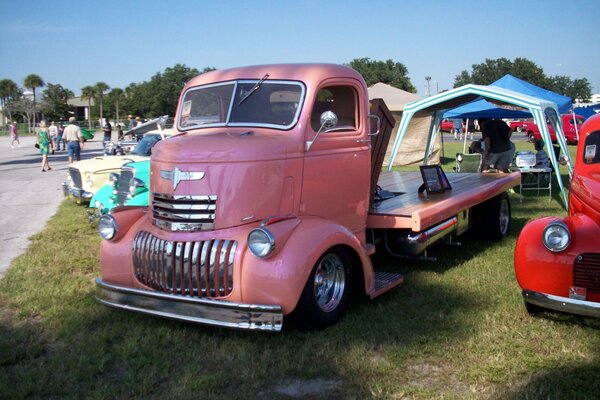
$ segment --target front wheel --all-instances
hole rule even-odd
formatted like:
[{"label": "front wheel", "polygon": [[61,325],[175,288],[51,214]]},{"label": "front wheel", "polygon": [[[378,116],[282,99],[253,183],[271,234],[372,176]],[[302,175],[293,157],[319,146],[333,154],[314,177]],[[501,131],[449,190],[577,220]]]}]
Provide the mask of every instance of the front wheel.
[{"label": "front wheel", "polygon": [[301,327],[309,329],[322,329],[337,323],[342,317],[348,306],[352,288],[352,271],[350,259],[344,250],[332,248],[321,256],[314,267],[302,293],[301,297],[294,313],[297,321]]},{"label": "front wheel", "polygon": [[534,143],[535,141],[535,137],[533,133],[531,132],[529,133],[528,134],[528,138],[530,143]]}]

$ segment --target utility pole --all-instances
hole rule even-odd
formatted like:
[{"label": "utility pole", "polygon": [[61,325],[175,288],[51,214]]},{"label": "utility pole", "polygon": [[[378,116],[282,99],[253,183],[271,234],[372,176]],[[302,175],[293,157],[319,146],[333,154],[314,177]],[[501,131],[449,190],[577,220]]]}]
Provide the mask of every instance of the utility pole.
[{"label": "utility pole", "polygon": [[426,97],[429,97],[431,94],[430,90],[430,86],[431,76],[427,76],[425,77],[426,83]]}]

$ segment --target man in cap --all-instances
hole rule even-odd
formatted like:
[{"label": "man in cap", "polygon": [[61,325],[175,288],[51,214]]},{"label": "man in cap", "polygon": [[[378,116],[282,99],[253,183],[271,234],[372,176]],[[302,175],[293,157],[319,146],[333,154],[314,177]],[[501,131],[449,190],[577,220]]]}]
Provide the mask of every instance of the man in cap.
[{"label": "man in cap", "polygon": [[84,141],[79,127],[76,123],[75,117],[69,117],[69,125],[64,129],[63,136],[64,141],[67,143],[68,159],[68,164],[72,163],[74,157],[78,162],[81,159],[80,154],[83,147]]}]

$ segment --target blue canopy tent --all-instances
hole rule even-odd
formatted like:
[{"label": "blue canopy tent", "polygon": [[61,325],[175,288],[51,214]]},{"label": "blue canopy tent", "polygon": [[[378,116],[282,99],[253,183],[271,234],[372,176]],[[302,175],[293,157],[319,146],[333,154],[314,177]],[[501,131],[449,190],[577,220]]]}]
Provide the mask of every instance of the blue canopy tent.
[{"label": "blue canopy tent", "polygon": [[[559,121],[559,112],[555,103],[544,99],[527,95],[500,87],[475,85],[470,84],[417,101],[405,105],[404,112],[401,119],[398,134],[393,146],[388,170],[393,166],[394,158],[407,131],[412,117],[418,112],[430,112],[433,117],[423,158],[423,164],[427,166],[442,118],[447,111],[482,98],[501,106],[505,105],[514,106],[527,110],[533,117],[540,130],[557,177],[560,177],[559,164],[556,159],[556,155],[550,148],[551,140],[546,119],[550,121],[554,128],[561,149],[566,158],[570,173],[572,173],[572,167],[562,127]],[[566,192],[561,179],[557,179],[565,206],[568,207]]]},{"label": "blue canopy tent", "polygon": [[504,108],[499,107],[491,103],[484,99],[480,99],[457,107],[447,111],[444,113],[443,118],[468,118],[472,119],[483,118],[531,118],[532,114],[528,111]]},{"label": "blue canopy tent", "polygon": [[566,114],[572,112],[572,100],[571,98],[537,86],[508,74],[489,85],[503,88],[538,98],[555,103],[560,114]]}]

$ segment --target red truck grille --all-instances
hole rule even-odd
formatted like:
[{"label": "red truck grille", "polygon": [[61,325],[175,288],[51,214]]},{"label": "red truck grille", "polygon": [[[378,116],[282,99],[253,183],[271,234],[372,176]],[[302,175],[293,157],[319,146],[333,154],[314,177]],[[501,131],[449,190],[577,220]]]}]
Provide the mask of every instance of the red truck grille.
[{"label": "red truck grille", "polygon": [[214,229],[214,224],[216,209],[217,195],[169,195],[158,193],[154,193],[152,202],[153,222],[159,228],[172,231],[191,231],[210,230]]},{"label": "red truck grille", "polygon": [[238,242],[229,240],[216,240],[185,242],[178,242],[162,240],[145,231],[139,231],[133,242],[133,262],[135,277],[143,284],[161,292],[198,297],[221,297],[229,295],[233,286],[233,266]]},{"label": "red truck grille", "polygon": [[587,291],[600,294],[600,253],[585,253],[577,256],[575,260],[573,274],[574,272],[574,286],[586,288]]}]

